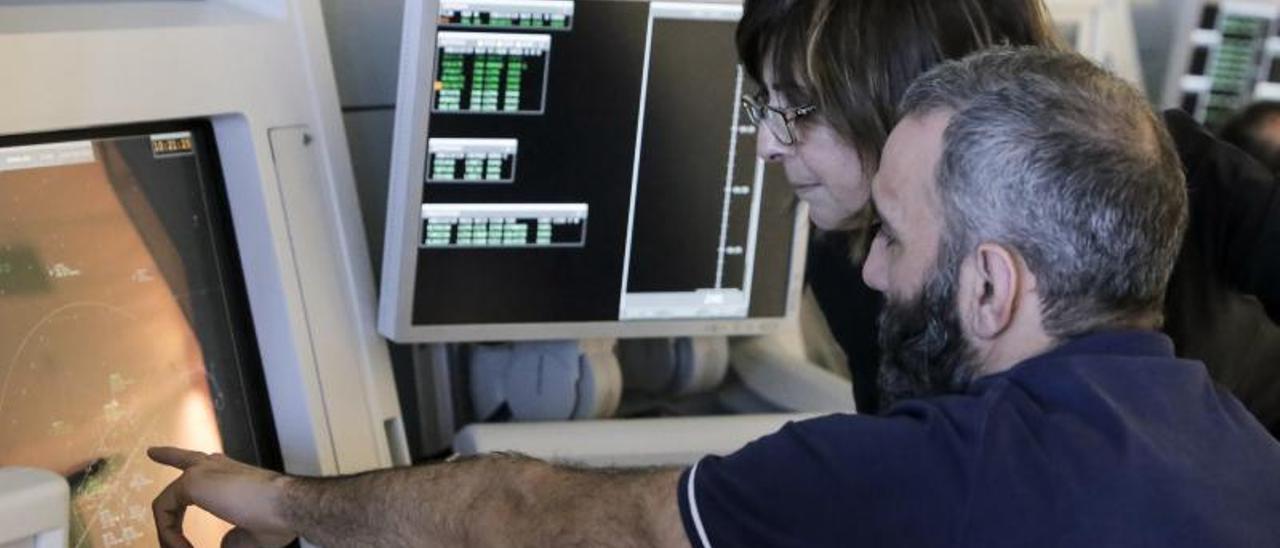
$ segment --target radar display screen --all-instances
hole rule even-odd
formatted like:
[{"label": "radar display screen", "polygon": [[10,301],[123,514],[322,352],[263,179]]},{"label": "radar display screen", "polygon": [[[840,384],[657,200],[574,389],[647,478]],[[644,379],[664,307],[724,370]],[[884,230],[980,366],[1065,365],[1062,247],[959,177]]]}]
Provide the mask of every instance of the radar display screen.
[{"label": "radar display screen", "polygon": [[[280,463],[223,185],[209,123],[195,121],[0,138],[0,466],[28,466],[51,470],[66,476],[72,489],[72,527],[69,546],[107,548],[158,545],[149,503],[178,472],[149,461],[144,453],[148,446],[171,445],[215,453],[278,469]],[[188,533],[197,546],[216,546],[229,526],[194,508],[186,520]]]}]

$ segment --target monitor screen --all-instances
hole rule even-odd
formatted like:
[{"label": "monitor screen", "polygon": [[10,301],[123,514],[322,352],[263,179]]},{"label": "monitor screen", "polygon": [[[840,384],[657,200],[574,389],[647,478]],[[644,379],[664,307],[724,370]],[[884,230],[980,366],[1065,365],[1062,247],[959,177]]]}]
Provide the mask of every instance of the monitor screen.
[{"label": "monitor screen", "polygon": [[1271,2],[1239,1],[1187,2],[1183,28],[1174,30],[1175,43],[1170,56],[1170,74],[1165,100],[1166,106],[1181,108],[1213,130],[1217,130],[1236,113],[1256,101],[1280,99],[1280,40],[1280,7]]},{"label": "monitor screen", "polygon": [[787,313],[795,293],[806,224],[781,171],[756,158],[756,129],[739,105],[743,96],[757,91],[738,64],[733,37],[742,6],[735,3],[690,2],[473,0],[440,2],[434,32],[422,37],[417,52],[426,68],[408,99],[421,115],[408,121],[424,139],[397,139],[395,153],[421,168],[404,171],[407,181],[393,181],[391,215],[413,220],[389,231],[384,277],[383,332],[398,340],[443,341],[581,337],[596,334],[628,336],[758,332]]},{"label": "monitor screen", "polygon": [[[179,122],[0,138],[0,361],[0,466],[28,466],[52,470],[67,477],[72,489],[72,547],[157,546],[150,502],[178,472],[151,462],[144,453],[149,445],[173,445],[224,454],[277,469],[280,461],[212,134],[206,122]],[[227,527],[205,513],[188,512],[187,529],[197,546],[216,545]]]}]

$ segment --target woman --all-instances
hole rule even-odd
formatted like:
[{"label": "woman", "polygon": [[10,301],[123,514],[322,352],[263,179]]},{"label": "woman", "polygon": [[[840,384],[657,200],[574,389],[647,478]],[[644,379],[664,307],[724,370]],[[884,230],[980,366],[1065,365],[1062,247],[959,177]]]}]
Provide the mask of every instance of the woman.
[{"label": "woman", "polygon": [[[761,91],[747,101],[749,112],[761,127],[757,149],[760,157],[783,166],[798,198],[809,205],[811,218],[820,233],[811,244],[807,277],[832,330],[849,359],[858,409],[866,413],[879,410],[877,333],[876,320],[883,301],[861,279],[859,264],[874,223],[869,187],[885,141],[896,120],[895,105],[911,81],[937,63],[999,44],[1060,47],[1041,0],[747,0],[737,36],[740,58]],[[1165,328],[1183,356],[1201,360],[1275,433],[1280,432],[1280,331],[1274,323],[1280,316],[1280,288],[1269,282],[1280,279],[1280,191],[1273,179],[1235,150],[1223,146],[1182,113],[1166,113],[1166,122],[1178,145],[1191,190],[1191,225],[1167,295]]]}]

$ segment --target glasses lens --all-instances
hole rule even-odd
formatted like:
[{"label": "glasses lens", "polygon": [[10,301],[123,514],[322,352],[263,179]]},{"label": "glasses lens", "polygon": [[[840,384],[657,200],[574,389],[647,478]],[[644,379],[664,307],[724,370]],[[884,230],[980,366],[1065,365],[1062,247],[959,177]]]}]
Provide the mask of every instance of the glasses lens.
[{"label": "glasses lens", "polygon": [[743,107],[752,123],[758,126],[764,126],[777,140],[786,145],[790,145],[795,142],[785,115],[769,107],[762,98],[754,96],[744,96],[741,102]]},{"label": "glasses lens", "polygon": [[789,126],[783,114],[771,109],[766,109],[764,119],[764,124],[777,140],[783,144],[790,145],[794,143],[794,139]]},{"label": "glasses lens", "polygon": [[746,112],[750,120],[754,124],[759,125],[765,116],[765,110],[761,103],[756,98],[749,96],[744,96],[741,101],[742,106]]}]

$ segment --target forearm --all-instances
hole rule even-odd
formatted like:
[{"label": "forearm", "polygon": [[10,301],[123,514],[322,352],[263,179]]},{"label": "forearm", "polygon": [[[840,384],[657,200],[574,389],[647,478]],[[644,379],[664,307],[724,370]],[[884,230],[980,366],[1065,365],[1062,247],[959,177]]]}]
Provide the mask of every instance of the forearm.
[{"label": "forearm", "polygon": [[310,541],[325,546],[354,545],[404,546],[575,546],[686,546],[675,501],[679,470],[669,469],[633,471],[579,469],[557,466],[526,457],[498,455],[428,466],[387,470],[340,478],[293,478],[284,483],[280,510],[293,529]]}]

